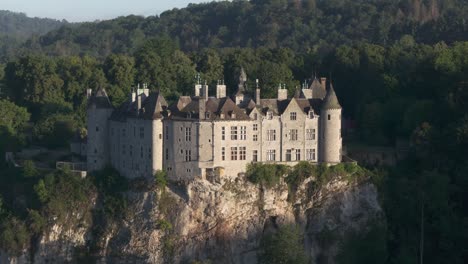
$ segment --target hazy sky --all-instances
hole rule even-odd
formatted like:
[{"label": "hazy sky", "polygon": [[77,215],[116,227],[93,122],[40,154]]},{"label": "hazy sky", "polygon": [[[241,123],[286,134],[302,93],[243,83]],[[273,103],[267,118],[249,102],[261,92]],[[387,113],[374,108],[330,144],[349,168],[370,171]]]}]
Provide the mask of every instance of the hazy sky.
[{"label": "hazy sky", "polygon": [[46,17],[58,19],[65,19],[71,22],[84,21],[93,21],[97,19],[103,20],[119,16],[132,14],[149,16],[157,14],[161,12],[175,7],[179,8],[184,7],[191,3],[208,2],[212,0],[0,0],[0,10],[9,10],[17,12],[23,12],[32,17]]}]

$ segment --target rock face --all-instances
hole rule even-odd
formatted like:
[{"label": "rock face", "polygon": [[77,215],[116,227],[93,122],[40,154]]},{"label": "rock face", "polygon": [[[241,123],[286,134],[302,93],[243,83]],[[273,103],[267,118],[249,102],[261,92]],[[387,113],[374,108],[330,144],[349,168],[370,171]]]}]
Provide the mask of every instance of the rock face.
[{"label": "rock face", "polygon": [[[212,183],[205,180],[196,180],[186,185],[172,186],[164,191],[147,190],[139,191],[134,190],[127,193],[129,209],[126,217],[107,229],[101,237],[100,248],[93,257],[97,263],[191,263],[195,261],[210,261],[214,263],[256,263],[259,242],[265,230],[276,228],[283,224],[296,224],[303,228],[306,253],[314,260],[325,263],[334,263],[334,258],[338,254],[341,243],[347,233],[366,230],[368,223],[378,221],[384,224],[384,216],[379,204],[375,186],[366,182],[355,182],[342,179],[335,179],[320,188],[313,188],[313,180],[309,178],[299,186],[294,194],[290,193],[286,184],[282,183],[272,189],[266,189],[239,178],[237,180],[220,183]],[[87,248],[93,238],[90,232],[91,226],[82,226],[67,230],[57,226],[41,238],[36,249],[16,258],[11,258],[0,252],[0,263],[33,263],[41,263],[77,261],[77,248]],[[333,239],[324,242],[324,234],[333,234]]]}]

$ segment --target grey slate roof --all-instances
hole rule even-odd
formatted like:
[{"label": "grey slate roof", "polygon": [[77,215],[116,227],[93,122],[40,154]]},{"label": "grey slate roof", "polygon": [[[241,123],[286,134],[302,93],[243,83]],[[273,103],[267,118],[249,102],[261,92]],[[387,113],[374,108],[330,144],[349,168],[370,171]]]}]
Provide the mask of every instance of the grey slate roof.
[{"label": "grey slate roof", "polygon": [[330,109],[340,109],[342,108],[338,100],[332,84],[330,82],[330,87],[324,99],[321,109],[327,110]]},{"label": "grey slate roof", "polygon": [[108,96],[104,88],[99,88],[88,100],[88,107],[92,107],[91,106],[102,109],[112,109],[113,107],[109,100]]},{"label": "grey slate roof", "polygon": [[137,111],[137,101],[138,99],[134,102],[127,101],[122,104],[113,112],[111,116],[111,120],[118,121],[124,121],[128,118],[138,118],[151,120],[152,119],[158,119],[163,117],[163,113],[167,108],[167,103],[164,97],[158,92],[153,92],[141,102],[141,107],[140,111]]},{"label": "grey slate roof", "polygon": [[[191,97],[189,101],[188,98],[180,98],[178,102],[170,106],[171,113],[170,118],[173,119],[191,119],[214,120],[250,120],[250,119],[244,110],[238,107],[229,97],[223,98],[218,98],[210,97],[207,99],[200,97]],[[204,113],[209,113],[208,118]],[[189,102],[190,102],[184,106],[184,102]],[[223,113],[224,117],[220,118]]]},{"label": "grey slate roof", "polygon": [[323,99],[326,95],[326,90],[324,89],[324,85],[321,84],[317,78],[314,78],[314,79],[310,87],[308,88],[312,90],[312,97],[314,98],[318,98]]}]

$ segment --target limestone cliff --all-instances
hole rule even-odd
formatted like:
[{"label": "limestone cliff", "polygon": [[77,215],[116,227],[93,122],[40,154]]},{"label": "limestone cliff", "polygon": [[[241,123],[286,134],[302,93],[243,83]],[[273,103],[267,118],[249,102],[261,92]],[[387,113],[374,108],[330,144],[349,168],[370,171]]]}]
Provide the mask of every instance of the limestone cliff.
[{"label": "limestone cliff", "polygon": [[[4,253],[0,253],[0,263],[28,263],[75,262],[88,258],[100,263],[190,263],[194,261],[211,261],[211,263],[256,263],[259,241],[265,229],[273,229],[280,225],[294,223],[302,227],[305,235],[304,240],[307,253],[314,260],[325,263],[333,263],[347,234],[354,231],[361,232],[366,229],[369,223],[384,223],[383,213],[379,205],[376,187],[368,182],[336,178],[318,188],[314,186],[313,178],[308,178],[291,194],[286,184],[282,183],[271,189],[266,189],[239,178],[238,181],[215,183],[204,180],[196,180],[185,185],[172,185],[164,191],[157,191],[154,187],[134,188],[126,194],[129,206],[126,216],[109,226],[98,236],[91,225],[84,222],[70,228],[55,226],[40,239],[36,248],[26,251],[22,257],[10,258]],[[324,240],[324,234],[333,234],[332,239]],[[79,252],[94,252],[85,256]]]}]

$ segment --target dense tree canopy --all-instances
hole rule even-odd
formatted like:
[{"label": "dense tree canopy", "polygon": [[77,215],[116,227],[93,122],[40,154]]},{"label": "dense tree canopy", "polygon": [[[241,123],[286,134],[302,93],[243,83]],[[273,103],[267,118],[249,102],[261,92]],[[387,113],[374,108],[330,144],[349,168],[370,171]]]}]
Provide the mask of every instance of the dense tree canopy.
[{"label": "dense tree canopy", "polygon": [[[384,172],[379,187],[388,225],[387,229],[356,235],[363,243],[347,244],[341,255],[345,263],[360,263],[376,255],[356,255],[355,251],[376,243],[375,252],[388,263],[415,263],[419,255],[421,223],[425,223],[424,263],[463,263],[468,257],[465,247],[468,239],[466,192],[468,188],[466,159],[468,155],[468,27],[465,22],[468,12],[468,6],[462,0],[380,0],[288,1],[284,0],[266,1],[255,0],[201,4],[165,12],[159,17],[130,16],[102,22],[62,27],[40,37],[33,37],[0,65],[0,152],[17,149],[24,144],[37,144],[49,147],[65,147],[76,131],[85,127],[86,89],[105,87],[114,105],[118,105],[126,99],[130,90],[145,82],[152,91],[160,90],[170,102],[180,95],[192,94],[197,71],[210,86],[210,94],[218,80],[224,80],[230,94],[235,91],[241,66],[248,73],[247,90],[252,92],[258,78],[263,98],[276,96],[277,86],[285,84],[291,96],[304,81],[309,83],[314,76],[331,79],[344,110],[344,117],[356,124],[355,133],[344,138],[346,144],[353,143],[392,147],[400,138],[410,142],[409,156],[394,168],[378,168]],[[23,233],[29,227],[42,227],[40,213],[15,207],[8,189],[0,188],[0,221],[0,246],[11,240],[13,251],[21,249],[29,238]],[[43,205],[51,206],[49,193],[53,188],[66,189],[66,185],[74,186],[81,183],[71,177],[66,184],[47,177],[12,177],[22,172],[7,170],[0,173],[1,186],[26,184],[34,181],[34,193]],[[299,241],[299,233],[289,231],[270,237],[282,245],[281,235],[292,236],[294,244]],[[4,40],[10,37],[0,35],[0,49],[4,51]],[[268,182],[272,176],[265,172],[265,176],[257,182]],[[28,208],[39,209],[38,204],[30,204]],[[24,227],[25,218],[33,225]],[[270,244],[271,253],[275,253],[275,245]]]}]

